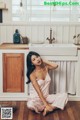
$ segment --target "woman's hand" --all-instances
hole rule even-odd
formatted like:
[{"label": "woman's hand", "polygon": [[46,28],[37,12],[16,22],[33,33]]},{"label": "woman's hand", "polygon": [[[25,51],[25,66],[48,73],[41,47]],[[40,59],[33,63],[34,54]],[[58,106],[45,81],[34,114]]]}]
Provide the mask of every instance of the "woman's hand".
[{"label": "woman's hand", "polygon": [[51,62],[47,60],[42,59],[43,63],[46,64],[47,68],[51,70],[52,69],[56,69],[58,66],[59,65],[53,62]]},{"label": "woman's hand", "polygon": [[47,104],[45,107],[43,112],[43,116],[44,116],[48,113],[52,111],[53,111],[53,106],[52,108],[51,104]]}]

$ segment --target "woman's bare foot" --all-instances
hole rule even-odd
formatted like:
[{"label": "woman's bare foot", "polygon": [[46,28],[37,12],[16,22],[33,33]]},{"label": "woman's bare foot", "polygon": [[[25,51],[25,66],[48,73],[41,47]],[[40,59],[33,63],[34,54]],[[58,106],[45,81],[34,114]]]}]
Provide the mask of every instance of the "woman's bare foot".
[{"label": "woman's bare foot", "polygon": [[53,110],[50,111],[46,110],[46,107],[43,112],[43,116],[45,116],[49,113],[53,111]]},{"label": "woman's bare foot", "polygon": [[56,109],[58,108],[56,107],[52,107],[54,108],[50,111],[49,111],[45,108],[43,112],[43,116],[45,116],[49,113],[55,110]]},{"label": "woman's bare foot", "polygon": [[47,115],[48,111],[47,113],[46,107],[43,112],[43,116]]}]

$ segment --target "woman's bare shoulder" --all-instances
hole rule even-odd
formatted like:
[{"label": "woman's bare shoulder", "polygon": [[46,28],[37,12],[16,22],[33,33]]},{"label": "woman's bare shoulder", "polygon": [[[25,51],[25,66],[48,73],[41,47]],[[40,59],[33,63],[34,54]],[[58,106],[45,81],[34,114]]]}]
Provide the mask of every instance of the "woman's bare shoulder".
[{"label": "woman's bare shoulder", "polygon": [[30,74],[30,79],[33,80],[31,79],[36,79],[36,76],[34,71]]}]

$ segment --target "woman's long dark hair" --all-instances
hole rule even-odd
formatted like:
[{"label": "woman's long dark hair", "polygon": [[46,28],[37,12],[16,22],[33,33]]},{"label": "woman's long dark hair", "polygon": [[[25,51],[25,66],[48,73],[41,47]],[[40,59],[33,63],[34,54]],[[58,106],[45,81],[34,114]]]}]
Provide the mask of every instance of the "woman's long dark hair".
[{"label": "woman's long dark hair", "polygon": [[30,51],[27,56],[27,73],[28,81],[26,82],[27,84],[31,82],[30,78],[30,74],[34,71],[35,67],[36,66],[32,64],[31,59],[32,55],[41,56],[39,54],[33,51]]}]

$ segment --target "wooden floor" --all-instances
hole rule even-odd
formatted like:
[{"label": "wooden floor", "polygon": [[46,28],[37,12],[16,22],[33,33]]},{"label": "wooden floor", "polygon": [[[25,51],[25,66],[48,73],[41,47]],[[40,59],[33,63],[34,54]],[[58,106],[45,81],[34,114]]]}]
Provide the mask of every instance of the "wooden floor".
[{"label": "wooden floor", "polygon": [[[56,110],[56,111],[51,113],[44,117],[42,114],[43,113],[38,114],[28,109],[26,105],[26,102],[9,102],[5,101],[7,102],[0,102],[0,104],[5,105],[15,105],[19,108],[18,109],[13,115],[13,120],[80,120],[80,101],[73,102],[71,101],[68,102],[64,110],[63,111],[61,110]],[[1,120],[1,116],[0,115],[0,120]]]}]

